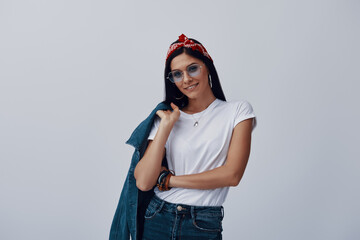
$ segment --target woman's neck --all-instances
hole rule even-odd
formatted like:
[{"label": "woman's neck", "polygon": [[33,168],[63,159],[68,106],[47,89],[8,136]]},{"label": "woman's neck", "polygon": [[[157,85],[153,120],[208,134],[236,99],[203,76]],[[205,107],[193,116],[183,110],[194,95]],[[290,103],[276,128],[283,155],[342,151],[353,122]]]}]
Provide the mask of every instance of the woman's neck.
[{"label": "woman's neck", "polygon": [[204,99],[189,99],[189,101],[188,105],[183,108],[182,111],[188,113],[188,114],[192,114],[200,112],[206,109],[216,98],[212,93],[210,96]]}]

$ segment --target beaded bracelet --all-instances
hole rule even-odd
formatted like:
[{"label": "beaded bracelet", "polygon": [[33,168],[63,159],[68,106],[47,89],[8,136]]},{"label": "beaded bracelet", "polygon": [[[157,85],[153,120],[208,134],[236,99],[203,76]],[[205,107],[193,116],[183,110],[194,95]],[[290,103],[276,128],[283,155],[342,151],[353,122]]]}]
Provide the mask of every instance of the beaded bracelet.
[{"label": "beaded bracelet", "polygon": [[163,185],[164,180],[168,174],[169,171],[167,170],[163,170],[159,175],[157,182],[157,186],[159,186]]},{"label": "beaded bracelet", "polygon": [[171,171],[167,169],[161,171],[160,175],[159,175],[157,183],[157,187],[158,187],[160,191],[166,191],[171,189],[171,187],[169,187],[169,181],[171,176],[174,176],[174,173]]}]

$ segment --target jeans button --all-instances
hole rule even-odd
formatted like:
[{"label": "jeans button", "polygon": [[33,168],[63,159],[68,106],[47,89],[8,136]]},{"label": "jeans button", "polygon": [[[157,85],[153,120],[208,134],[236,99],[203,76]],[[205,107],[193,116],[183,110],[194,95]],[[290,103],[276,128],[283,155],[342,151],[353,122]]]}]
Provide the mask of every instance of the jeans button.
[{"label": "jeans button", "polygon": [[177,206],[177,210],[180,211],[182,210],[182,206],[178,205],[180,206]]}]

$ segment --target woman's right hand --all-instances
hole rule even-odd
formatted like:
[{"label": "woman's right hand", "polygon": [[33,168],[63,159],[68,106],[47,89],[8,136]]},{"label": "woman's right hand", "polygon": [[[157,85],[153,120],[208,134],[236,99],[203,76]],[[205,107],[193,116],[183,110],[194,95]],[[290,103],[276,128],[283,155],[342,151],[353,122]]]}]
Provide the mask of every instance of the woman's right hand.
[{"label": "woman's right hand", "polygon": [[173,103],[170,104],[173,110],[174,111],[168,110],[158,110],[156,113],[161,119],[160,125],[165,124],[163,125],[168,126],[173,127],[176,121],[179,119],[180,115],[180,111],[178,107]]}]

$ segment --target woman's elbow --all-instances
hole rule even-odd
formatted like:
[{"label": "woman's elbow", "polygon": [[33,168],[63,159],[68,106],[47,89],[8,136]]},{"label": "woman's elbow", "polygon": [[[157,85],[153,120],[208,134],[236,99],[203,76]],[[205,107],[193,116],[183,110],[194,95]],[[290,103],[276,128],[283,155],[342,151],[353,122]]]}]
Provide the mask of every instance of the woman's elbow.
[{"label": "woman's elbow", "polygon": [[152,189],[154,185],[153,184],[149,184],[149,182],[147,182],[136,179],[136,185],[139,190],[144,191],[148,191]]},{"label": "woman's elbow", "polygon": [[234,187],[238,186],[242,178],[242,174],[240,175],[235,173],[231,175],[230,181],[229,185],[232,187]]},{"label": "woman's elbow", "polygon": [[152,189],[156,183],[156,179],[152,179],[152,176],[147,175],[149,174],[144,174],[144,172],[141,172],[139,168],[136,167],[134,173],[134,177],[136,181],[136,185],[139,190],[144,191],[148,191]]}]

